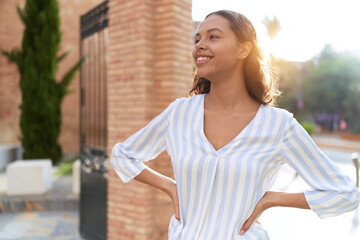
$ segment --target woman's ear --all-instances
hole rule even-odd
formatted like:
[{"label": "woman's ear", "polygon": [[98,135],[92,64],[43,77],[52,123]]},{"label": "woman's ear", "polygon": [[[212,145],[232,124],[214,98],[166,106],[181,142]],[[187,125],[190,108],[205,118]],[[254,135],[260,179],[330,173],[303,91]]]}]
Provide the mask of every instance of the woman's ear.
[{"label": "woman's ear", "polygon": [[250,53],[252,49],[252,44],[249,42],[244,42],[239,45],[239,50],[238,59],[245,59]]}]

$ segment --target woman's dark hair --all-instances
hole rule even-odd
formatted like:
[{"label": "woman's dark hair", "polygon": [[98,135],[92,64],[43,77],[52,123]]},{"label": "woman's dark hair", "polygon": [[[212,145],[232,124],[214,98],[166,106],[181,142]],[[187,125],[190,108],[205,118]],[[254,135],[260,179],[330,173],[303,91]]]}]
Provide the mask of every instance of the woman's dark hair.
[{"label": "woman's dark hair", "polygon": [[[247,90],[250,96],[255,100],[264,105],[275,105],[276,99],[281,93],[278,89],[277,84],[277,79],[268,65],[262,63],[263,59],[262,53],[258,45],[257,40],[256,32],[251,22],[243,15],[234,11],[224,10],[213,12],[207,15],[205,19],[214,14],[221,16],[228,20],[231,29],[235,34],[241,43],[249,41],[252,45],[252,49],[248,56],[244,59],[244,77]],[[207,79],[203,77],[199,77],[195,72],[192,89],[189,93],[191,95],[196,95],[210,92],[211,82]]]}]

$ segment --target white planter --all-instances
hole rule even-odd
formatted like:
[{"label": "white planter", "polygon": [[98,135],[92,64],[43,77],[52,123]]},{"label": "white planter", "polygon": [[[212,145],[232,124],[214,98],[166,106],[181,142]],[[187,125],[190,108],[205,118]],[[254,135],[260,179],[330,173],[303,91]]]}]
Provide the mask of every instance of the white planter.
[{"label": "white planter", "polygon": [[19,160],[12,163],[8,164],[6,169],[7,185],[7,195],[24,195],[39,194],[43,194],[48,191],[51,187],[52,183],[52,161],[49,159],[41,159],[37,160]]}]

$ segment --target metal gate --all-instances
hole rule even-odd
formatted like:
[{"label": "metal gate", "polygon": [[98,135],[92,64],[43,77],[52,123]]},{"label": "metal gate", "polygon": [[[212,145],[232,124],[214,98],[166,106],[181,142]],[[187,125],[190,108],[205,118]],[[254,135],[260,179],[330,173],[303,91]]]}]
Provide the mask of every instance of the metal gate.
[{"label": "metal gate", "polygon": [[83,238],[88,239],[106,239],[107,227],[107,170],[106,165],[107,161],[106,146],[107,134],[106,114],[107,116],[106,97],[106,69],[107,55],[108,33],[107,29],[108,23],[108,1],[105,1],[96,7],[80,17],[81,26],[80,57],[87,56],[87,58],[81,67],[80,74],[80,87],[81,91],[80,98],[81,103],[80,116],[80,143],[81,177],[80,210],[80,233]]}]

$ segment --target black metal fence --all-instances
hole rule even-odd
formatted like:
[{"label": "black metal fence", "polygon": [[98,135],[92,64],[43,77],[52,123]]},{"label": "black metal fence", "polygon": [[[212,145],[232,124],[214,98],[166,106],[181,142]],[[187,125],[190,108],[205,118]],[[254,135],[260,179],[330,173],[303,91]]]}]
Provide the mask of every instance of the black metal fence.
[{"label": "black metal fence", "polygon": [[107,159],[106,148],[107,132],[106,115],[107,110],[106,101],[106,68],[108,37],[107,27],[108,25],[108,1],[105,1],[96,7],[80,17],[81,26],[80,57],[87,56],[86,61],[82,65],[80,73],[81,104],[80,115],[80,143],[81,177],[80,210],[80,235],[86,239],[106,239],[107,227],[107,170],[106,165]]}]

